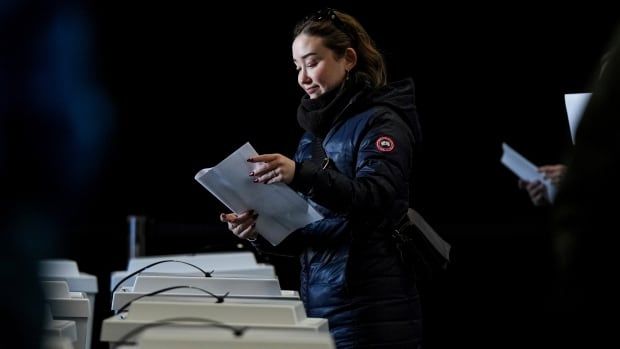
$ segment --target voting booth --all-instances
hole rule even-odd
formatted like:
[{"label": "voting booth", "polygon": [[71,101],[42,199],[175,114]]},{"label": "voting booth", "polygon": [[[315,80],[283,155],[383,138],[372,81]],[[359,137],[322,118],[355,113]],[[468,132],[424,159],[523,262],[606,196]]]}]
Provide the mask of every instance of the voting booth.
[{"label": "voting booth", "polygon": [[75,348],[71,340],[65,337],[45,336],[44,337],[41,344],[41,349],[75,349]]},{"label": "voting booth", "polygon": [[87,326],[86,341],[86,349],[90,349],[92,340],[92,329],[93,325],[95,300],[98,289],[98,285],[96,276],[79,271],[77,263],[73,260],[59,259],[49,259],[40,261],[39,266],[39,278],[43,281],[65,281],[71,292],[80,292],[85,294],[89,301],[89,314]]},{"label": "voting booth", "polygon": [[[125,291],[115,292],[112,302],[112,311],[117,312],[127,308],[133,301],[147,296],[153,300],[164,300],[179,302],[211,301],[205,298],[215,299],[210,295],[201,293],[197,294],[186,292],[182,292],[181,288],[160,293],[156,295],[148,295],[153,292],[141,292]],[[275,296],[247,295],[228,294],[225,298],[226,302],[235,303],[268,303],[279,302],[296,301],[300,300],[298,292],[294,291],[282,290],[281,295]]]},{"label": "voting booth", "polygon": [[[112,311],[118,311],[134,300],[147,296],[152,299],[162,299],[182,301],[213,301],[213,296],[201,290],[204,290],[216,295],[226,295],[226,301],[240,303],[267,303],[276,301],[299,300],[299,295],[297,291],[281,290],[278,279],[225,278],[190,276],[160,276],[138,275],[134,285],[122,287],[112,295]],[[157,294],[152,293],[166,289],[170,290]],[[175,289],[172,287],[180,287]]]},{"label": "voting booth", "polygon": [[212,321],[232,326],[245,326],[261,329],[267,332],[272,331],[283,331],[292,335],[296,335],[301,332],[319,332],[328,333],[329,329],[327,320],[322,318],[310,318],[306,316],[302,301],[291,301],[284,303],[243,304],[225,302],[221,303],[207,302],[178,302],[144,299],[133,302],[128,312],[122,312],[104,320],[102,327],[101,340],[113,343],[117,342],[124,338],[131,332],[141,327],[160,322],[192,322],[188,320],[175,321],[174,319],[197,319],[193,322],[205,321]]},{"label": "voting booth", "polygon": [[[272,265],[258,264],[252,252],[232,252],[195,255],[172,255],[131,258],[126,271],[113,273],[111,287],[114,291],[111,307],[116,314],[103,321],[100,340],[118,348],[291,348],[334,348],[327,320],[322,318],[308,318],[297,291],[282,290]],[[231,332],[210,332],[215,322],[221,326],[248,328],[240,338],[231,337]],[[198,333],[211,333],[213,336],[193,335],[194,331]]]},{"label": "voting booth", "polygon": [[92,322],[90,301],[84,293],[80,292],[73,292],[69,291],[69,287],[65,281],[41,281],[45,297],[45,302],[48,304],[53,320],[67,320],[75,323],[76,333],[75,349],[86,349],[90,347],[90,343],[87,340],[90,329],[88,327]]},{"label": "voting booth", "polygon": [[45,308],[43,336],[43,347],[57,347],[62,348],[67,347],[73,349],[74,347],[74,343],[77,342],[77,329],[75,321],[65,320],[56,320],[53,318],[50,306],[46,303]]},{"label": "voting booth", "polygon": [[[247,252],[227,252],[189,255],[173,255],[140,257],[130,258],[126,271],[117,271],[112,273],[111,278],[111,291],[120,287],[133,285],[135,276],[128,279],[119,284],[126,276],[139,270],[148,267],[148,268],[141,272],[142,275],[170,275],[179,274],[191,276],[192,275],[201,275],[201,271],[192,266],[195,266],[210,273],[215,277],[246,278],[250,277],[257,278],[277,278],[273,265],[258,263],[253,253]],[[163,262],[150,267],[148,266],[158,262]]]},{"label": "voting booth", "polygon": [[288,331],[267,331],[262,329],[248,328],[239,335],[230,330],[222,328],[207,328],[196,326],[192,327],[184,327],[175,329],[167,327],[155,327],[145,330],[138,340],[138,348],[143,349],[201,349],[205,348],[214,349],[335,349],[333,340],[328,332],[304,332],[292,333]]}]

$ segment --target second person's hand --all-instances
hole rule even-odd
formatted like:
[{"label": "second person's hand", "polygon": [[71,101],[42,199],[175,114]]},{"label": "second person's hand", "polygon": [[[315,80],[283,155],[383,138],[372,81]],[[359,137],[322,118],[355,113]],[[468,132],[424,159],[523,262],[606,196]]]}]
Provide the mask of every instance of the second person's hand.
[{"label": "second person's hand", "polygon": [[567,170],[567,166],[560,164],[555,165],[547,165],[539,167],[539,172],[543,173],[545,177],[551,181],[554,185],[559,185],[563,178]]},{"label": "second person's hand", "polygon": [[519,180],[518,183],[519,188],[527,191],[531,201],[535,206],[547,206],[550,202],[548,196],[547,190],[545,186],[542,182],[538,181],[534,181],[530,182],[522,180]]}]

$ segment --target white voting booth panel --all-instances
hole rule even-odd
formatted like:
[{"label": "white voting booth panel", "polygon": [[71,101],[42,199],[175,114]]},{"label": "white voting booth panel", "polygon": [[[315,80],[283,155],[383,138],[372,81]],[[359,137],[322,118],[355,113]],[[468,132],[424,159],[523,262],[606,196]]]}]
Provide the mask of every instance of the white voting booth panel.
[{"label": "white voting booth panel", "polygon": [[[46,303],[44,313],[44,329],[43,333],[44,337],[61,337],[68,338],[72,343],[77,341],[77,329],[75,321],[63,320],[54,320],[49,304]],[[59,286],[60,289],[63,286]],[[53,292],[58,292],[54,290]]]},{"label": "white voting booth panel", "polygon": [[71,260],[42,260],[39,265],[39,277],[44,280],[56,279],[66,281],[71,291],[76,292],[82,292],[96,294],[98,290],[97,280],[95,276],[81,272],[80,273],[76,262]]},{"label": "white voting booth panel", "polygon": [[115,342],[134,329],[143,325],[172,318],[198,318],[215,320],[229,325],[240,326],[248,326],[272,330],[288,330],[292,333],[303,332],[328,332],[328,324],[326,319],[306,317],[303,305],[300,301],[293,301],[284,303],[246,304],[225,303],[185,302],[170,302],[142,299],[133,303],[129,312],[116,315],[104,320],[102,328],[101,341]]},{"label": "white voting booth panel", "polygon": [[[125,277],[129,274],[156,262],[166,260],[176,260],[181,261],[195,265],[217,277],[235,277],[244,278],[248,277],[257,278],[276,278],[275,269],[270,265],[257,263],[254,254],[250,252],[231,252],[227,253],[215,253],[191,255],[172,255],[131,258],[126,271],[116,271],[111,274],[111,290]],[[200,275],[200,272],[191,266],[182,263],[170,262],[159,264],[147,269],[141,274],[148,275],[160,275],[181,274],[190,276],[193,275]],[[124,282],[121,286],[125,286],[133,284],[133,277]]]},{"label": "white voting booth panel", "polygon": [[42,341],[41,348],[44,349],[75,349],[75,348],[71,340],[65,337],[45,336]]},{"label": "white voting booth panel", "polygon": [[187,302],[183,303],[145,300],[140,300],[132,303],[132,309],[126,314],[126,319],[140,321],[148,321],[152,319],[160,319],[172,316],[203,318],[213,319],[227,324],[240,323],[266,323],[280,325],[294,325],[306,319],[306,314],[303,305],[301,301],[293,302],[286,304],[275,303],[273,304],[239,304],[223,302],[224,303],[191,303]]},{"label": "white voting booth panel", "polygon": [[41,281],[45,295],[45,302],[49,305],[52,315],[55,320],[65,320],[74,321],[77,329],[77,340],[75,344],[75,349],[85,349],[89,347],[87,340],[88,327],[90,316],[90,301],[82,292],[70,292],[67,283],[63,281]]},{"label": "white voting booth panel", "polygon": [[138,348],[143,349],[201,349],[205,348],[214,349],[335,349],[334,341],[327,332],[318,332],[313,333],[307,332],[292,333],[288,331],[267,331],[259,329],[248,329],[240,336],[236,336],[228,329],[198,328],[176,328],[158,327],[145,330],[138,340]]},{"label": "white voting booth panel", "polygon": [[129,262],[127,271],[131,272],[144,267],[155,262],[166,259],[170,259],[179,260],[207,268],[207,269],[212,268],[243,268],[258,265],[255,256],[252,252],[219,252],[217,253],[213,253],[186,255],[175,255],[153,256],[132,258]]},{"label": "white voting booth panel", "polygon": [[[259,278],[272,279],[277,278],[273,265],[260,264],[254,267],[250,267],[243,269],[220,269],[216,270],[210,269],[205,271],[210,272],[213,277],[234,278]],[[204,274],[188,265],[177,263],[169,263],[167,264],[159,264],[140,273],[140,275],[163,276],[179,275],[188,276],[203,276]],[[112,291],[117,284],[132,272],[120,271],[116,271],[111,274],[111,285],[110,290]],[[124,281],[118,288],[132,285],[135,280],[134,276]],[[174,271],[161,271],[158,267],[165,265],[175,265],[176,268],[166,268]]]},{"label": "white voting booth panel", "polygon": [[89,300],[90,304],[90,312],[87,325],[86,344],[86,349],[89,349],[91,345],[92,330],[94,318],[94,312],[95,300],[98,288],[97,278],[93,275],[85,273],[79,271],[77,263],[73,260],[59,259],[50,259],[40,261],[39,266],[39,278],[44,281],[66,281],[71,292],[81,292],[85,293]]},{"label": "white voting booth panel", "polygon": [[47,322],[44,328],[44,336],[51,337],[63,337],[68,339],[72,342],[77,342],[77,329],[75,321],[63,320],[52,320]]},{"label": "white voting booth panel", "polygon": [[[244,295],[227,295],[224,302],[237,303],[268,303],[279,302],[296,301],[300,300],[298,291],[282,290],[280,296]],[[194,290],[196,294],[184,293],[177,293],[175,289],[167,292],[147,297],[151,300],[155,300],[179,302],[213,302],[214,298],[197,290]],[[112,311],[117,311],[130,302],[149,293],[150,292],[134,292],[125,289],[114,293],[112,303]]]},{"label": "white voting booth panel", "polygon": [[[222,295],[226,293],[237,295],[246,295],[281,296],[280,282],[276,279],[249,279],[227,278],[201,277],[158,276],[138,276],[133,288],[133,292],[153,292],[168,287],[184,285],[198,287],[209,291],[217,295]],[[178,289],[174,292],[189,294],[198,294],[197,290],[189,289]]]},{"label": "white voting booth panel", "polygon": [[[143,295],[170,287],[179,286],[192,286],[204,289],[216,295],[223,295],[228,293],[227,298],[250,298],[258,300],[263,298],[264,300],[271,299],[275,300],[284,299],[299,299],[299,294],[295,291],[291,291],[281,290],[279,282],[276,278],[271,279],[231,278],[210,277],[198,276],[161,276],[143,275],[141,274],[136,277],[134,286],[121,287],[118,291],[114,292],[112,302],[112,310],[116,311],[132,300]],[[178,297],[189,296],[212,297],[199,290],[187,288],[178,288],[161,294],[162,297]]]}]

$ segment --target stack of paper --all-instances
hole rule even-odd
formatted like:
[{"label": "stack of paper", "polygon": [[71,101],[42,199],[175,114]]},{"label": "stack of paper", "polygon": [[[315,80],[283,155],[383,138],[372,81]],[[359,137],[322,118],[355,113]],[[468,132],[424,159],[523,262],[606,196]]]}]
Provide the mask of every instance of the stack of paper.
[{"label": "stack of paper", "polygon": [[199,171],[194,178],[232,211],[239,214],[252,209],[258,214],[256,229],[264,238],[274,245],[278,244],[292,232],[308,224],[323,218],[306,200],[284,183],[264,184],[254,183],[249,175],[250,171],[255,171],[260,164],[247,162],[248,159],[259,155],[250,144],[246,143],[213,168],[207,168]]}]

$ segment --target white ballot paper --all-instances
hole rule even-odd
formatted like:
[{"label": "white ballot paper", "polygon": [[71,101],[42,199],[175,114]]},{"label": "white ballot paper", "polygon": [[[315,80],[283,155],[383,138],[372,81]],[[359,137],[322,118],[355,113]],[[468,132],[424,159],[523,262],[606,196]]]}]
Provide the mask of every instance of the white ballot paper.
[{"label": "white ballot paper", "polygon": [[538,167],[525,158],[505,143],[502,143],[502,147],[503,153],[500,161],[503,164],[521,179],[530,182],[535,181],[539,181],[544,184],[549,195],[549,200],[553,203],[557,188],[550,180],[545,178],[543,173],[538,171]]},{"label": "white ballot paper", "polygon": [[251,163],[246,160],[258,155],[250,143],[246,143],[214,167],[200,170],[194,178],[226,206],[235,213],[240,214],[250,209],[254,210],[258,215],[256,230],[274,246],[278,244],[292,232],[308,224],[323,218],[306,200],[282,182],[270,184],[254,183],[249,173],[258,167],[259,163]]},{"label": "white ballot paper", "polygon": [[571,94],[564,94],[565,102],[571,135],[573,143],[575,143],[575,137],[576,131],[584,111],[591,97],[591,93],[573,93]]}]

